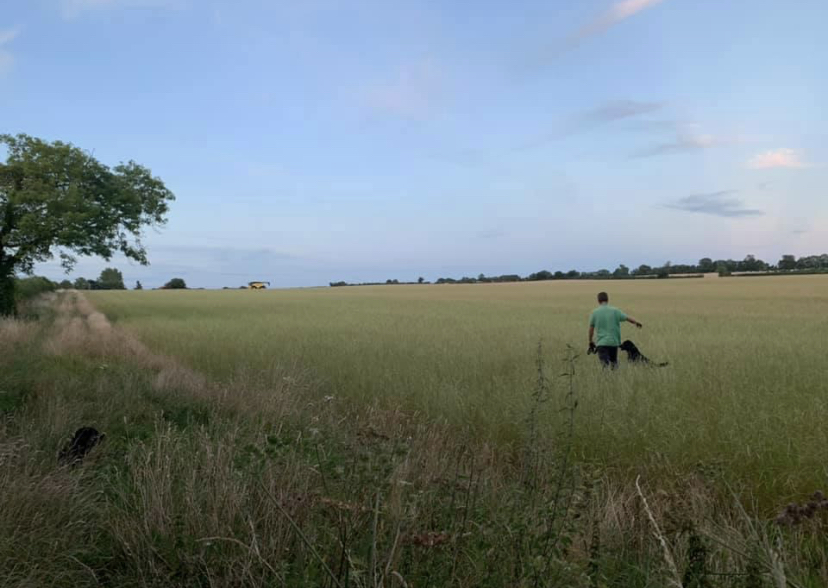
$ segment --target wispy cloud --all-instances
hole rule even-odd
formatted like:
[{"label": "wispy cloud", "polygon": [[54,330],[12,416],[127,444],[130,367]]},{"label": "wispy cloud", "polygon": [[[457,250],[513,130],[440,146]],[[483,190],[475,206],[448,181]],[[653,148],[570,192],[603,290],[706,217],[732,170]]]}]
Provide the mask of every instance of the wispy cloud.
[{"label": "wispy cloud", "polygon": [[755,155],[747,163],[747,167],[753,169],[788,168],[802,168],[809,166],[801,160],[799,152],[793,149],[787,148],[780,148]]},{"label": "wispy cloud", "polygon": [[684,126],[676,126],[676,135],[673,140],[662,142],[634,153],[632,157],[648,157],[671,154],[716,147],[731,144],[734,140],[706,133],[702,133],[697,130],[696,125],[688,125]]},{"label": "wispy cloud", "polygon": [[0,76],[10,71],[14,64],[14,55],[7,49],[4,47],[16,39],[20,31],[20,27],[16,27],[8,29],[0,29]]},{"label": "wispy cloud", "polygon": [[590,110],[572,116],[561,124],[559,128],[551,132],[536,137],[519,146],[518,150],[535,147],[550,141],[562,138],[578,132],[584,131],[597,126],[650,113],[662,108],[666,104],[662,102],[642,102],[627,99],[611,101]]},{"label": "wispy cloud", "polygon": [[665,207],[687,212],[705,214],[728,218],[741,217],[760,216],[764,214],[762,210],[747,208],[741,199],[734,197],[736,190],[725,190],[716,192],[690,195],[664,205]]},{"label": "wispy cloud", "polygon": [[570,37],[570,43],[577,43],[588,38],[605,32],[614,26],[646,9],[650,8],[663,2],[665,0],[624,0],[615,3],[606,11],[580,29]]},{"label": "wispy cloud", "polygon": [[504,231],[497,229],[488,229],[486,230],[481,230],[476,233],[477,238],[484,240],[493,240],[498,239],[506,235]]},{"label": "wispy cloud", "polygon": [[168,8],[181,6],[183,0],[59,0],[60,7],[64,18],[75,18],[85,12],[93,11],[102,9],[121,8],[150,8],[161,7]]},{"label": "wispy cloud", "polygon": [[369,107],[377,111],[406,118],[422,120],[432,116],[443,93],[443,81],[438,68],[432,60],[421,60],[416,62],[405,65],[399,69],[394,79],[374,84],[368,87],[364,93],[364,100]]},{"label": "wispy cloud", "polygon": [[609,102],[599,107],[584,113],[578,117],[578,123],[582,125],[596,124],[615,121],[648,113],[661,109],[665,104],[662,102],[639,102],[631,100],[619,100]]},{"label": "wispy cloud", "polygon": [[574,49],[587,39],[604,33],[613,27],[643,11],[664,2],[666,0],[622,0],[614,3],[606,10],[566,37],[553,43],[534,55],[525,66],[531,69],[543,66],[546,62]]}]

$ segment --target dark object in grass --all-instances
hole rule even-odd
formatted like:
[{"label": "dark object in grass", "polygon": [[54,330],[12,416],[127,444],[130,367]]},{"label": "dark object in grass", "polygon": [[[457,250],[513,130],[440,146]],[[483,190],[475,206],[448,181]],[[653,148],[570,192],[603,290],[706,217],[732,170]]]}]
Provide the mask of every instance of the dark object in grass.
[{"label": "dark object in grass", "polygon": [[776,523],[782,526],[792,526],[797,525],[807,520],[814,519],[820,513],[828,510],[828,500],[822,491],[816,491],[808,502],[803,504],[791,503],[779,514],[775,520]]},{"label": "dark object in grass", "polygon": [[64,446],[59,455],[59,462],[63,464],[78,465],[93,448],[105,438],[105,434],[101,433],[96,429],[92,427],[82,427],[76,431],[72,439]]},{"label": "dark object in grass", "polygon": [[633,342],[629,340],[625,340],[619,348],[627,353],[627,358],[629,362],[658,367],[662,367],[667,366],[670,362],[655,363],[645,356],[644,356]]},{"label": "dark object in grass", "polygon": [[597,348],[594,342],[590,342],[589,347],[587,353],[587,355],[596,354],[597,352]]}]

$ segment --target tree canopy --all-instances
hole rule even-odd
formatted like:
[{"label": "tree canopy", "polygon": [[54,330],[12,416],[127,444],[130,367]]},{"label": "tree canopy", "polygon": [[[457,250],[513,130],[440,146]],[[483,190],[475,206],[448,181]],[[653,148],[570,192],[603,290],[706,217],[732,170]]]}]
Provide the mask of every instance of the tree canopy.
[{"label": "tree canopy", "polygon": [[82,149],[62,141],[49,142],[23,134],[15,135],[0,135],[0,143],[7,151],[6,162],[0,164],[0,316],[14,311],[14,276],[16,272],[31,273],[36,263],[59,257],[67,272],[74,266],[77,256],[98,256],[108,260],[117,252],[144,265],[148,263],[146,251],[141,241],[144,227],[164,224],[173,193],[146,168],[132,161],[110,168]]},{"label": "tree canopy", "polygon": [[95,289],[104,290],[122,290],[126,289],[121,271],[115,268],[105,268],[101,273],[99,277],[95,282]]}]

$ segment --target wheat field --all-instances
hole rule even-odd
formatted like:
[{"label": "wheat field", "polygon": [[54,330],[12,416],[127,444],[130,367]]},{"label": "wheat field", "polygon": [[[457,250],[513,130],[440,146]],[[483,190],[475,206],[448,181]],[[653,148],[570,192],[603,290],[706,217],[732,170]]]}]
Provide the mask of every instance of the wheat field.
[{"label": "wheat field", "polygon": [[[573,588],[819,587],[828,585],[828,510],[824,467],[826,286],[824,277],[548,283],[249,291],[66,292],[29,302],[19,319],[0,321],[0,563],[1,586],[208,586],[396,588],[419,586]],[[624,330],[648,356],[671,364],[663,369],[626,365],[607,373],[586,353],[587,317],[598,289],[609,290],[613,302],[646,324],[644,330]],[[80,463],[65,464],[58,458],[77,429],[92,426],[106,436]]]},{"label": "wheat field", "polygon": [[[824,453],[828,443],[828,387],[825,380],[828,321],[828,278],[821,276],[644,281],[574,281],[504,284],[388,286],[257,291],[161,291],[89,293],[89,300],[116,325],[128,330],[155,351],[175,357],[193,369],[225,383],[241,377],[266,380],[271,373],[302,372],[318,382],[314,393],[355,403],[414,411],[430,421],[449,425],[476,437],[507,446],[522,437],[537,381],[538,348],[552,387],[552,404],[563,403],[565,388],[558,376],[569,344],[578,354],[573,381],[578,404],[574,420],[574,445],[579,459],[626,473],[644,467],[686,472],[699,468],[721,472],[730,487],[770,508],[825,485]],[[645,323],[640,331],[626,324],[623,334],[654,360],[671,362],[667,368],[641,368],[623,363],[618,371],[605,374],[593,356],[586,356],[587,318],[599,290],[609,291],[612,303]],[[541,426],[556,427],[556,412],[552,409]]]}]

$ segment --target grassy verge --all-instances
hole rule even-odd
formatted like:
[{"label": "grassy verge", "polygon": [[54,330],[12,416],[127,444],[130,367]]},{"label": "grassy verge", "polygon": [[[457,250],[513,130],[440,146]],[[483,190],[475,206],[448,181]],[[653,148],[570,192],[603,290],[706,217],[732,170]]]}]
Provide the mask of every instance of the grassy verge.
[{"label": "grassy verge", "polygon": [[[525,393],[524,414],[510,443],[489,444],[484,437],[417,412],[334,397],[313,373],[272,365],[268,370],[237,374],[218,382],[151,350],[118,329],[74,293],[59,296],[39,311],[40,322],[0,322],[0,541],[0,585],[7,586],[464,586],[825,586],[828,580],[823,503],[790,515],[800,522],[784,525],[752,516],[729,491],[716,468],[674,471],[656,458],[619,473],[576,456],[580,358],[566,349],[538,353]],[[79,467],[58,466],[56,455],[68,436],[80,426],[95,426],[108,436]]]}]

